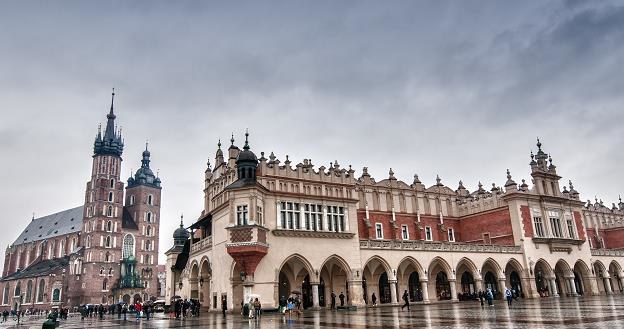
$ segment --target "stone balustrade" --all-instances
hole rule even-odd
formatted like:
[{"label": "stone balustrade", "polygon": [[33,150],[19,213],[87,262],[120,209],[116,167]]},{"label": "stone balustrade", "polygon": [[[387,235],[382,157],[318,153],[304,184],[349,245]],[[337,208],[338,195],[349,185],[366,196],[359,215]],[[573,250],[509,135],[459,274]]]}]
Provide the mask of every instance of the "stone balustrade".
[{"label": "stone balustrade", "polygon": [[471,252],[494,253],[508,253],[521,254],[521,246],[510,246],[488,245],[461,243],[436,242],[430,241],[404,241],[382,240],[364,240],[360,240],[360,249],[374,249],[397,250],[416,250],[425,251],[448,252]]},{"label": "stone balustrade", "polygon": [[212,236],[209,236],[191,245],[191,254],[212,249]]},{"label": "stone balustrade", "polygon": [[592,249],[591,252],[592,256],[624,256],[624,249]]}]

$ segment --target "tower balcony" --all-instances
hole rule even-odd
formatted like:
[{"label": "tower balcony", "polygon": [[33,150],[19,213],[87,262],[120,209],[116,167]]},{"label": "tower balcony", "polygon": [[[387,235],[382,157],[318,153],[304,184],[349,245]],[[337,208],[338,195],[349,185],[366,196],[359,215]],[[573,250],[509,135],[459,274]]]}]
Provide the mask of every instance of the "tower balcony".
[{"label": "tower balcony", "polygon": [[244,225],[240,226],[233,226],[226,228],[229,233],[229,238],[226,247],[228,253],[240,266],[246,274],[253,274],[257,266],[261,260],[268,252],[267,235],[268,229],[259,225]]}]

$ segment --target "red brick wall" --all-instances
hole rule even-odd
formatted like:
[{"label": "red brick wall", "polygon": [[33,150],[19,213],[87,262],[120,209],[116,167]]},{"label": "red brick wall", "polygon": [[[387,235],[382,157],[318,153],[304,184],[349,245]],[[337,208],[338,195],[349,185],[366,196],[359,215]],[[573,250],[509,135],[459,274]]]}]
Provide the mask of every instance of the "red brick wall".
[{"label": "red brick wall", "polygon": [[576,225],[577,230],[579,239],[581,240],[585,240],[585,232],[582,220],[582,217],[580,213],[575,211],[573,214]]},{"label": "red brick wall", "polygon": [[601,235],[604,239],[605,246],[604,247],[609,249],[620,248],[624,248],[624,228],[612,228],[614,229],[601,230]]},{"label": "red brick wall", "polygon": [[[369,212],[369,216],[371,227],[367,227],[365,221],[366,211],[358,211],[358,231],[360,238],[367,239],[376,239],[375,224],[381,222],[383,229],[384,239],[394,239],[401,240],[402,236],[401,229],[402,225],[407,225],[409,233],[410,240],[425,240],[425,227],[430,226],[432,230],[432,235],[433,241],[448,241],[446,233],[439,231],[439,217],[428,215],[421,215],[421,221],[422,231],[418,230],[416,214],[396,213],[395,214],[397,228],[395,229],[391,222],[392,220],[392,213]],[[460,221],[455,218],[444,218],[444,223],[447,228],[453,228],[455,232],[455,241],[461,241],[461,228]]]},{"label": "red brick wall", "polygon": [[461,241],[470,242],[483,243],[483,233],[489,232],[490,234],[492,244],[501,245],[513,245],[514,241],[510,215],[508,206],[494,210],[465,217],[461,219],[460,223]]},{"label": "red brick wall", "polygon": [[534,233],[532,225],[532,220],[529,207],[525,205],[520,206],[522,224],[524,229],[524,236],[527,237],[533,237]]}]

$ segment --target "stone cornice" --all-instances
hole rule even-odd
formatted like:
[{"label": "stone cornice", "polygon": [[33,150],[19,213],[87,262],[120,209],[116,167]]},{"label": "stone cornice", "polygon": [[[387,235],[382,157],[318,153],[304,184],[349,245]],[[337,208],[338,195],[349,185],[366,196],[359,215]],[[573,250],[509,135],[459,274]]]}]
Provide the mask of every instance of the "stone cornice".
[{"label": "stone cornice", "polygon": [[356,234],[348,232],[340,232],[318,231],[294,230],[287,230],[278,229],[272,230],[273,236],[286,237],[292,237],[315,238],[343,239],[351,239]]}]

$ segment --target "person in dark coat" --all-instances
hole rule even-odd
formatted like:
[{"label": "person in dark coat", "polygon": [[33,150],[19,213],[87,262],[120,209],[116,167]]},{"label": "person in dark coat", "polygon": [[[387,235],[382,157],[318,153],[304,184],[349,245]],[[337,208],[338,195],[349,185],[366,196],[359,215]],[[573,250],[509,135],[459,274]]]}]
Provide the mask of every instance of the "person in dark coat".
[{"label": "person in dark coat", "polygon": [[374,292],[373,292],[371,296],[372,304],[372,306],[376,306],[377,304],[377,298]]},{"label": "person in dark coat", "polygon": [[335,309],[336,307],[336,296],[334,292],[332,291],[330,296],[331,298],[331,309]]},{"label": "person in dark coat", "polygon": [[221,301],[221,305],[222,311],[224,317],[226,316],[227,306],[227,302],[225,298],[226,297],[222,297]]},{"label": "person in dark coat", "polygon": [[404,303],[401,307],[402,311],[404,308],[405,307],[407,307],[408,311],[410,310],[409,297],[408,291],[406,290],[405,290],[403,295],[402,298],[404,302]]},{"label": "person in dark coat", "polygon": [[339,298],[341,303],[341,307],[344,307],[345,297],[345,296],[342,291],[339,296]]}]

